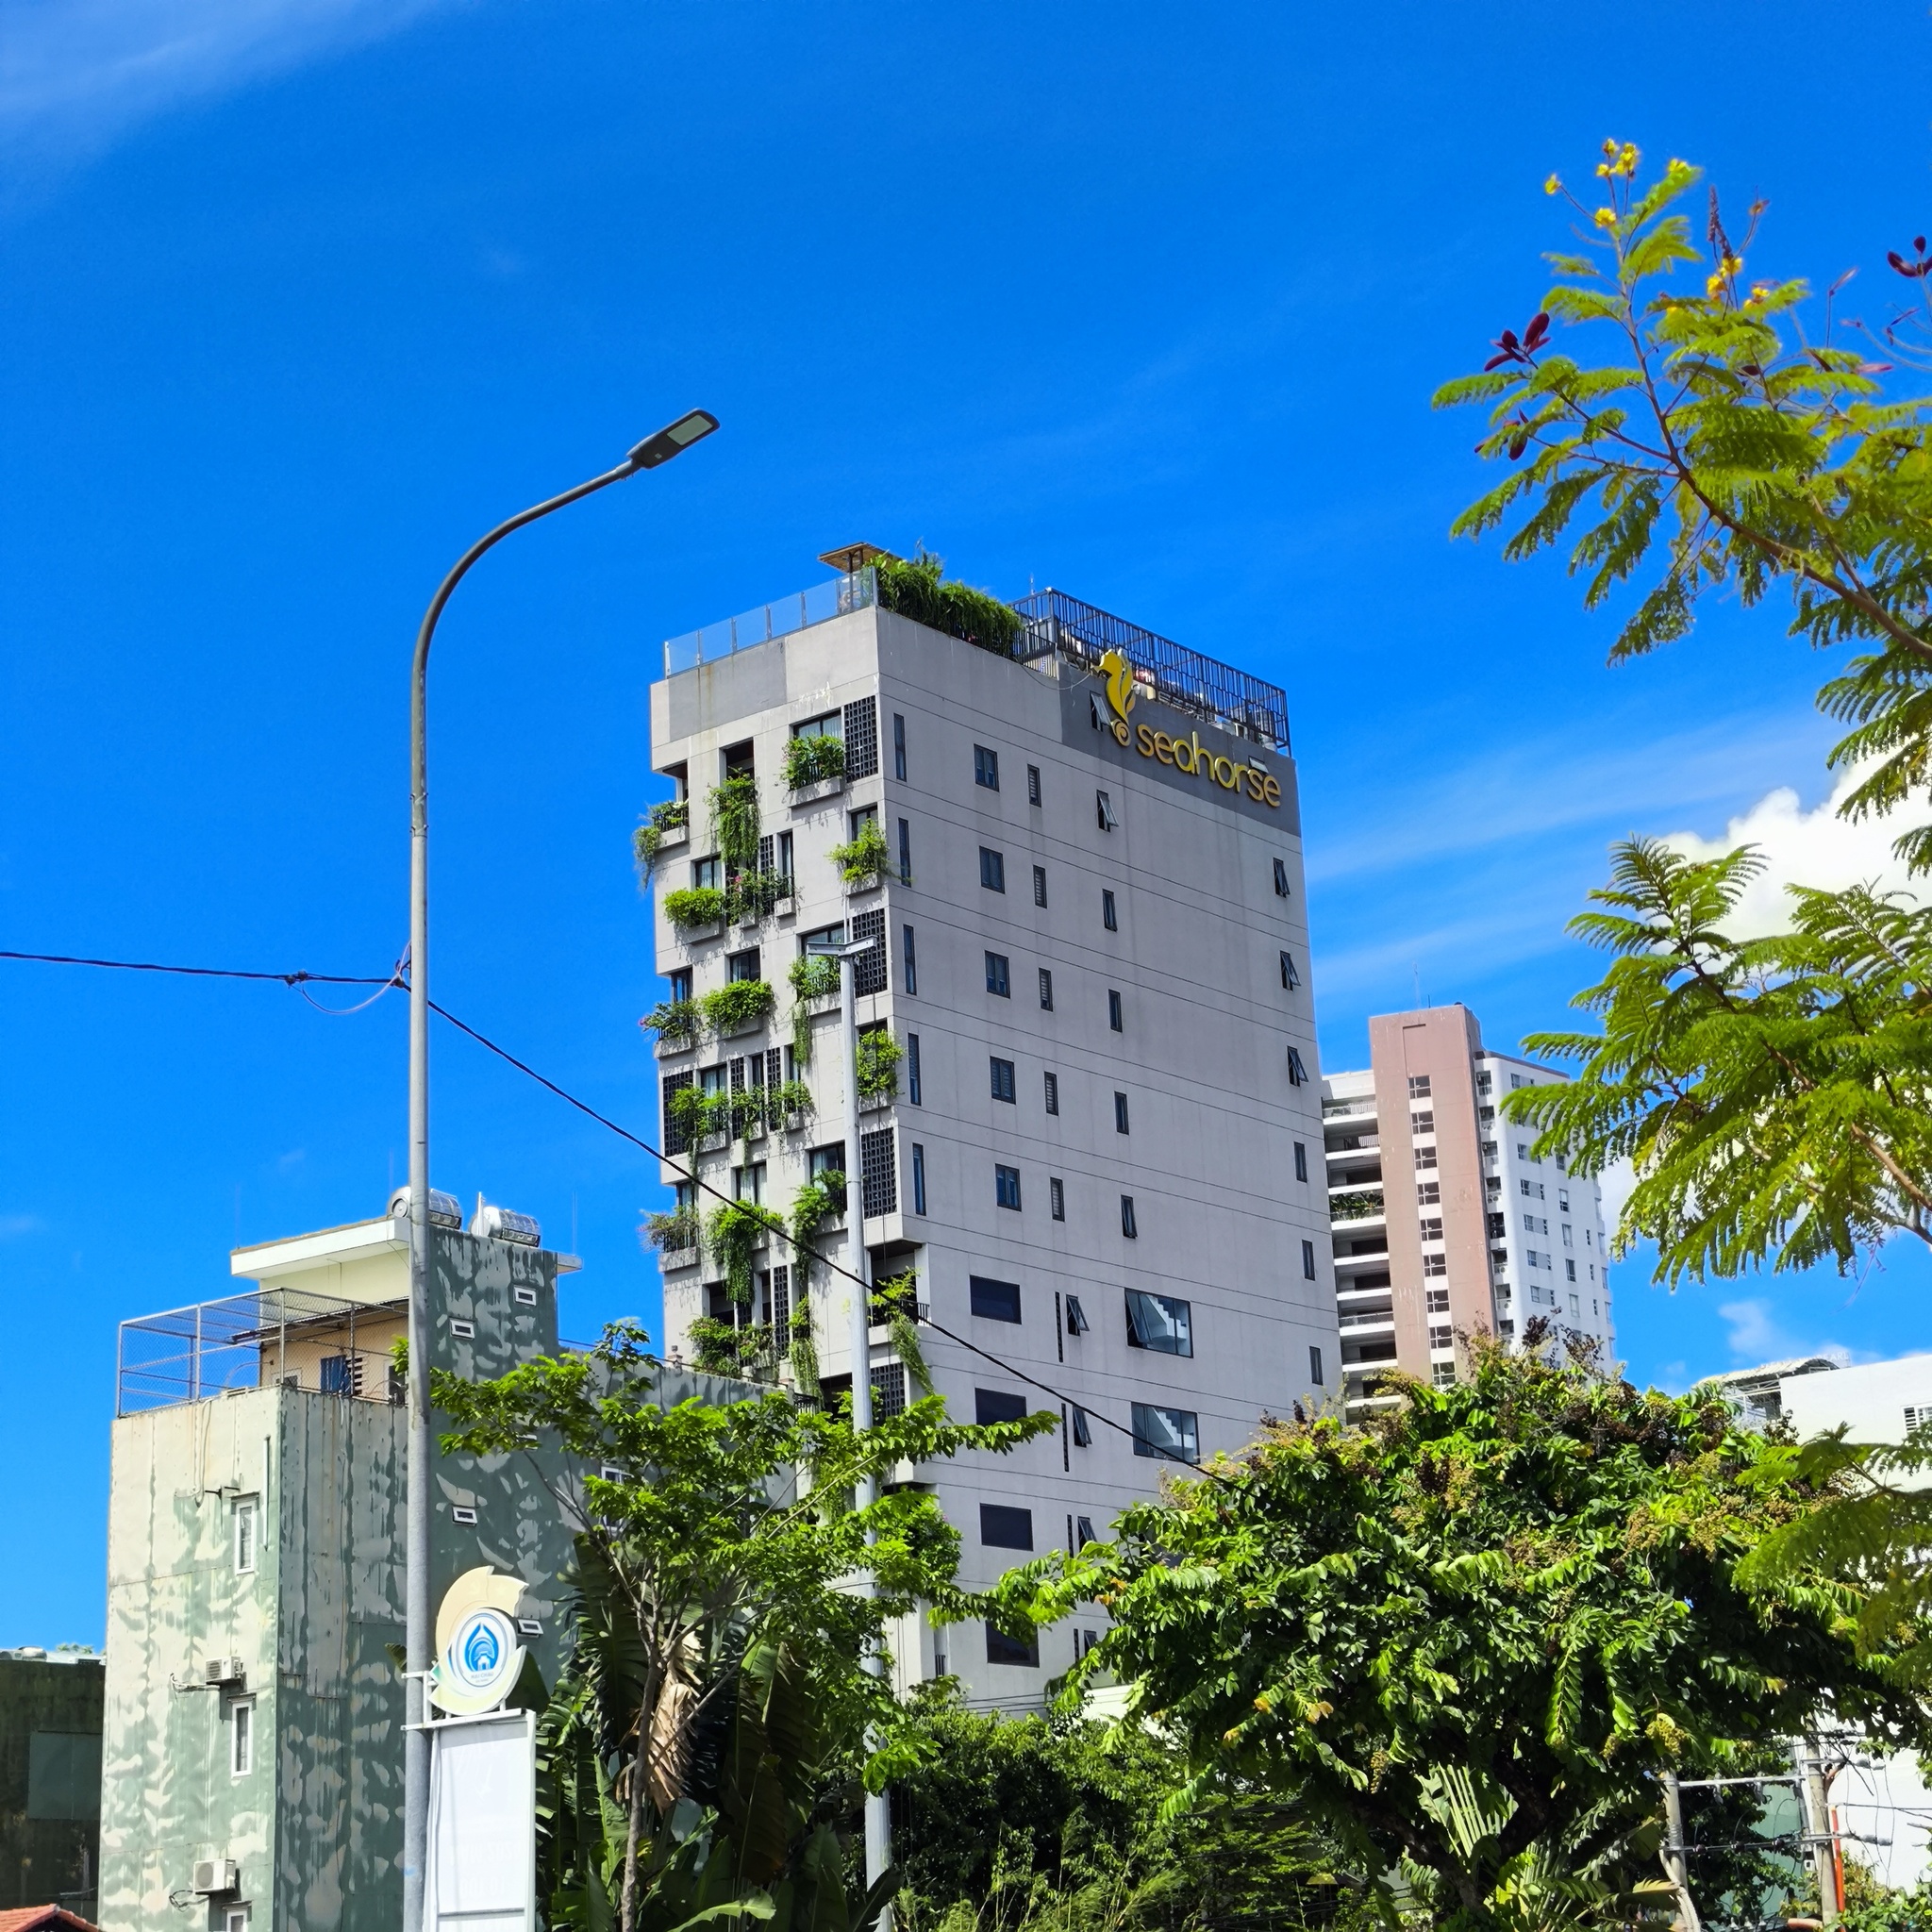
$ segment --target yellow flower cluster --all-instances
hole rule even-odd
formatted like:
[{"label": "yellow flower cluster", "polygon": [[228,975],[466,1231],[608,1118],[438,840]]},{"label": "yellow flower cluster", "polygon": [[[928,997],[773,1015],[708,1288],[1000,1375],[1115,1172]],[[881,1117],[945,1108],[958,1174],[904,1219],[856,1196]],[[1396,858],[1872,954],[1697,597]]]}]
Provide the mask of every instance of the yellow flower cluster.
[{"label": "yellow flower cluster", "polygon": [[1595,171],[1598,176],[1610,179],[1633,177],[1640,160],[1640,151],[1634,143],[1618,142],[1613,138],[1603,142],[1604,160],[1598,163]]},{"label": "yellow flower cluster", "polygon": [[1618,217],[1615,208],[1605,207],[1596,210],[1593,217],[1596,225],[1606,229],[1615,228]]},{"label": "yellow flower cluster", "polygon": [[1742,258],[1726,253],[1721,259],[1716,269],[1708,278],[1707,284],[1707,298],[1715,300],[1722,295],[1728,281],[1741,271],[1743,265]]},{"label": "yellow flower cluster", "polygon": [[1562,184],[1560,178],[1557,174],[1553,173],[1546,179],[1544,186],[1545,194],[1553,195],[1562,191]]}]

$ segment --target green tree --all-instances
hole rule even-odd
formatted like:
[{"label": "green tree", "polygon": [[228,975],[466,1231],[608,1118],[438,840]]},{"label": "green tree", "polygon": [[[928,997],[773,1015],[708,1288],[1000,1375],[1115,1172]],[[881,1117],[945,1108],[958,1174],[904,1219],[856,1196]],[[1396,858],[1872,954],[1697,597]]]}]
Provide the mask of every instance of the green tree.
[{"label": "green tree", "polygon": [[[859,1482],[966,1449],[1006,1450],[1057,1425],[1051,1413],[988,1427],[950,1425],[936,1397],[861,1433],[848,1420],[769,1391],[724,1404],[658,1401],[658,1370],[634,1324],[613,1324],[592,1353],[540,1359],[479,1385],[439,1372],[433,1398],[451,1423],[445,1451],[526,1455],[577,1530],[583,1615],[576,1662],[551,1715],[560,1752],[552,1876],[552,1913],[592,1928],[658,1932],[700,1915],[772,1917],[784,1897],[789,1910],[844,1908],[796,1774],[763,1780],[759,1726],[799,1725],[798,1767],[841,1750],[855,1753],[873,1790],[919,1757],[920,1729],[881,1674],[890,1623],[927,1603],[939,1617],[984,1614],[954,1583],[959,1541],[927,1492],[891,1489],[863,1509],[852,1507]],[[743,1762],[721,1774],[715,1757],[736,1735]]]},{"label": "green tree", "polygon": [[1271,1427],[1251,1450],[1124,1513],[1113,1544],[1042,1559],[1008,1579],[1001,1593],[1045,1623],[1098,1599],[1113,1625],[1069,1678],[1074,1695],[1098,1671],[1114,1670],[1132,1686],[1138,1710],[1183,1740],[1197,1790],[1235,1784],[1291,1795],[1373,1888],[1403,1864],[1422,1903],[1451,1926],[1524,1924],[1573,1877],[1618,1896],[1656,1874],[1658,1770],[1717,1770],[1807,1723],[1827,1693],[1841,1717],[1902,1743],[1929,1735],[1922,1705],[1892,1684],[1889,1646],[1863,1657],[1854,1640],[1859,1591],[1790,1569],[1745,1591],[1736,1566],[1764,1535],[1815,1507],[1817,1491],[1713,1397],[1641,1393],[1580,1362],[1559,1366],[1475,1339],[1465,1381],[1441,1391],[1404,1382],[1397,1406],[1356,1428],[1331,1418]]}]

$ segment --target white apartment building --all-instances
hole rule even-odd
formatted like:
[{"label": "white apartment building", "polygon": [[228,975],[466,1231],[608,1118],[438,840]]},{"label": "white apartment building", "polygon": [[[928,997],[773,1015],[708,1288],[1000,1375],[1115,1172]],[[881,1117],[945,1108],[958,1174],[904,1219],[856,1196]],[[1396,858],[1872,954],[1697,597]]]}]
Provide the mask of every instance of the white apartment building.
[{"label": "white apartment building", "polygon": [[1534,1159],[1535,1132],[1504,1120],[1496,1103],[1510,1091],[1564,1077],[1535,1062],[1484,1049],[1474,1015],[1454,1006],[1371,1018],[1371,1068],[1330,1074],[1323,1080],[1324,1143],[1346,1399],[1357,1412],[1374,1403],[1376,1372],[1394,1367],[1442,1385],[1456,1378],[1458,1338],[1482,1330],[1518,1343],[1529,1320],[1541,1318],[1554,1335],[1572,1331],[1595,1340],[1607,1365],[1615,1342],[1600,1191],[1595,1180],[1568,1173],[1560,1158]]},{"label": "white apartment building", "polygon": [[[956,1418],[995,1420],[1057,1407],[1058,1431],[1008,1457],[976,1456],[916,1472],[963,1536],[962,1582],[981,1586],[1030,1555],[1102,1534],[1122,1507],[1155,1491],[1163,1471],[1243,1445],[1264,1416],[1330,1388],[1339,1372],[1298,808],[1281,691],[1052,591],[1024,601],[1018,641],[990,650],[878,608],[874,572],[859,567],[831,585],[666,645],[666,676],[652,689],[651,764],[690,805],[658,858],[657,965],[681,998],[750,978],[774,987],[774,1011],[740,1037],[658,1038],[668,1187],[705,1216],[685,1174],[783,1211],[813,1173],[842,1164],[842,1086],[835,1001],[798,1014],[789,973],[809,938],[875,941],[860,976],[860,1028],[885,1028],[903,1050],[896,1092],[863,1109],[863,1177],[851,1188],[874,1279],[916,1274],[924,1355]],[[902,1678],[954,1674],[975,1703],[1033,1705],[1098,1613],[1024,1646],[981,1626],[901,1632]],[[764,909],[725,929],[673,925],[663,903],[675,889],[723,883],[708,794],[728,773],[755,778]],[[805,1306],[826,1392],[850,1386],[848,1283],[772,1241],[759,1261],[755,1318],[784,1326]],[[811,1109],[687,1149],[670,1109],[682,1086],[727,1093],[796,1076],[810,1083]],[[687,1351],[696,1317],[728,1312],[721,1265],[687,1244],[662,1251],[668,1347]],[[841,769],[796,790],[785,783],[786,746],[797,736],[842,739]],[[828,854],[872,823],[891,853],[883,876],[848,886]],[[872,1328],[870,1375],[882,1403],[906,1399],[906,1377],[881,1324]],[[822,1240],[829,1261],[855,1264],[854,1231],[841,1221]]]}]

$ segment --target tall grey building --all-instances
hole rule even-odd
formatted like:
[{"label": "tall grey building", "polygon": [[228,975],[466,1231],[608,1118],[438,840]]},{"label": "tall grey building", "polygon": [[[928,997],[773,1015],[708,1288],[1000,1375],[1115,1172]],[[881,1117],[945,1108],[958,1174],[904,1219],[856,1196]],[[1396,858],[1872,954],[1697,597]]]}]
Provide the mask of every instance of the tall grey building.
[{"label": "tall grey building", "polygon": [[[869,940],[858,1021],[898,1043],[897,1093],[863,1108],[863,1175],[850,1190],[876,1279],[915,1275],[925,1358],[956,1418],[1001,1419],[1050,1407],[1059,1428],[1019,1452],[918,1470],[965,1540],[962,1580],[982,1585],[1025,1557],[1097,1533],[1172,1467],[1241,1446],[1263,1417],[1338,1384],[1340,1370],[1296,788],[1280,691],[1053,591],[1024,601],[1017,641],[991,650],[879,608],[873,571],[861,568],[817,591],[672,642],[652,698],[652,763],[690,807],[658,852],[657,959],[681,1000],[748,979],[774,988],[770,1019],[658,1039],[667,1183],[701,1216],[686,1163],[712,1187],[783,1211],[813,1172],[842,1163],[842,1088],[834,1002],[797,1003],[790,974],[809,938]],[[974,1702],[1025,1705],[1069,1662],[1097,1612],[1024,1646],[979,1626],[901,1632],[901,1678],[954,1673]],[[780,1329],[807,1309],[824,1382],[850,1387],[848,1282],[773,1241],[760,1257],[753,1318]],[[674,1226],[661,1243],[669,1345],[688,1350],[699,1316],[732,1317],[720,1265]],[[689,1146],[677,1122],[679,1089],[741,1093],[808,1081],[813,1105]],[[751,775],[758,812],[757,879],[726,880],[709,795],[730,774]],[[908,1392],[886,1324],[872,1328],[870,1378],[887,1405]],[[883,835],[881,872],[850,886],[829,853],[870,833]],[[800,737],[841,740],[842,755],[813,746],[815,780],[788,784],[788,745]],[[824,1240],[828,1260],[851,1266],[855,1236],[842,1219]],[[692,923],[718,903],[673,893],[730,890],[728,919]]]}]

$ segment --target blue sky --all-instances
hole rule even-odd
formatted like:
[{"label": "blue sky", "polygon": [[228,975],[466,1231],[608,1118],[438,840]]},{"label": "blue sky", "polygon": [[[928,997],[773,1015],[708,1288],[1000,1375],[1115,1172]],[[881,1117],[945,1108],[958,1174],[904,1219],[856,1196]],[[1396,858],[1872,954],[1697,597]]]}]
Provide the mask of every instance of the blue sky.
[{"label": "blue sky", "polygon": [[[1862,275],[1851,303],[1882,307],[1878,264],[1932,215],[1923,15],[1852,3],[1790,112],[1794,51],[1814,43],[1816,9],[1675,0],[1597,16],[1524,7],[653,5],[494,0],[24,0],[0,59],[0,945],[37,950],[349,973],[383,971],[406,936],[406,659],[422,604],[450,558],[500,515],[609,463],[633,439],[695,403],[726,425],[702,451],[517,538],[475,573],[443,625],[433,690],[437,995],[606,1110],[649,1129],[652,1067],[634,1023],[655,996],[627,836],[649,801],[645,699],[662,638],[817,579],[816,553],[851,538],[939,549],[960,575],[1008,596],[1051,582],[1287,687],[1301,766],[1324,1059],[1359,1062],[1370,1011],[1464,999],[1496,1043],[1557,1023],[1592,964],[1560,932],[1623,833],[1719,834],[1780,787],[1812,854],[1833,848],[1813,690],[1824,668],[1766,612],[1713,611],[1690,644],[1617,672],[1559,562],[1514,568],[1444,532],[1481,480],[1471,420],[1430,415],[1427,393],[1534,308],[1563,225],[1540,186],[1552,166],[1584,178],[1606,134],[1706,163],[1733,204],[1771,197],[1753,272]],[[0,966],[0,1245],[9,1331],[0,1357],[0,1454],[15,1470],[0,1641],[97,1641],[115,1322],[224,1291],[228,1246],[377,1212],[403,1159],[403,1009],[330,1019],[282,990]],[[437,1184],[531,1210],[585,1257],[565,1325],[657,1311],[656,1275],[633,1236],[651,1184],[628,1149],[458,1040],[436,1047]],[[1621,1341],[1636,1374],[1671,1380],[1825,1341],[1874,1356],[1931,1344],[1923,1261],[1897,1251],[1861,1280],[1744,1281],[1662,1294],[1635,1261],[1619,1277]]]}]

